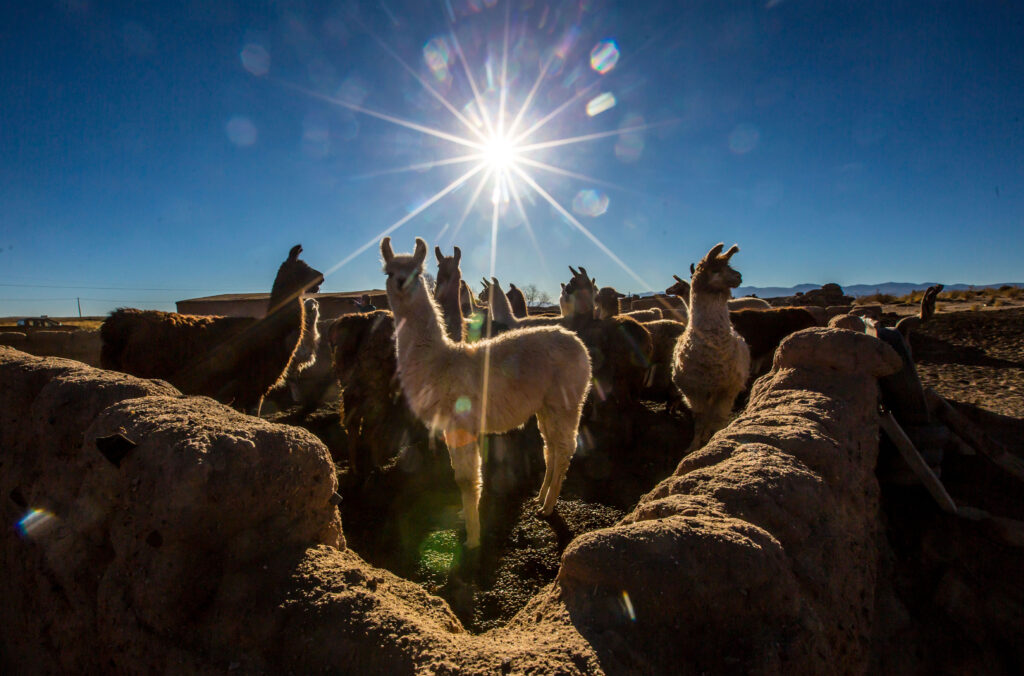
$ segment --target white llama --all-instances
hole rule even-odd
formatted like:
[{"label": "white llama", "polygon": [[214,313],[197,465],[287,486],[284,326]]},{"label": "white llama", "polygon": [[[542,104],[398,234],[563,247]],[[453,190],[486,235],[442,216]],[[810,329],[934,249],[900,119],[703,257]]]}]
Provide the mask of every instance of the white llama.
[{"label": "white llama", "polygon": [[742,283],[741,274],[729,266],[729,259],[740,250],[735,244],[724,254],[720,253],[724,245],[720,243],[711,249],[694,271],[691,281],[688,324],[674,349],[672,379],[686,400],[693,414],[695,429],[690,451],[703,447],[715,432],[722,428],[727,422],[737,395],[745,386],[750,366],[750,356],[747,344],[732,326],[727,302],[733,289]]},{"label": "white llama", "polygon": [[537,327],[511,331],[494,338],[468,344],[453,342],[444,332],[437,304],[423,283],[422,273],[428,245],[418,237],[414,255],[394,255],[389,236],[381,241],[388,298],[395,317],[395,342],[399,379],[411,410],[428,426],[443,433],[462,498],[469,549],[480,545],[479,501],[481,490],[481,435],[504,432],[523,425],[534,414],[543,440],[546,471],[539,495],[541,516],[551,515],[575,447],[578,426],[591,375],[589,356],[582,342],[573,334],[559,327]]}]

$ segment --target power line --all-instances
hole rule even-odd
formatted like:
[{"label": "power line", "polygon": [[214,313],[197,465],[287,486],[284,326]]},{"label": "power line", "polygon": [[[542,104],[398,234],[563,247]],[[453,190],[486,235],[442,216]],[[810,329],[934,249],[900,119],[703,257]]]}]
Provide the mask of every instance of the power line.
[{"label": "power line", "polygon": [[150,291],[175,291],[198,292],[208,291],[210,288],[153,288],[114,286],[92,286],[58,285],[24,284],[12,283],[0,283],[0,286],[7,287],[32,288],[74,289],[111,290]]},{"label": "power line", "polygon": [[170,304],[177,302],[176,300],[154,299],[118,299],[100,298],[80,297],[58,298],[6,298],[0,297],[0,302],[73,302],[77,300],[99,302],[130,303],[146,303],[157,304],[161,303]]}]

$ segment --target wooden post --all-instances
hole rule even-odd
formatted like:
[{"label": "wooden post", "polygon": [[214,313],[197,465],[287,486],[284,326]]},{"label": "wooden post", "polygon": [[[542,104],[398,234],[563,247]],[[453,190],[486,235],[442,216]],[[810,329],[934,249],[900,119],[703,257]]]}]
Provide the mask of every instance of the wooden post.
[{"label": "wooden post", "polygon": [[921,481],[943,511],[953,514],[958,514],[958,508],[938,478],[932,471],[912,442],[890,412],[886,411],[881,414],[880,425],[894,443],[904,459]]}]

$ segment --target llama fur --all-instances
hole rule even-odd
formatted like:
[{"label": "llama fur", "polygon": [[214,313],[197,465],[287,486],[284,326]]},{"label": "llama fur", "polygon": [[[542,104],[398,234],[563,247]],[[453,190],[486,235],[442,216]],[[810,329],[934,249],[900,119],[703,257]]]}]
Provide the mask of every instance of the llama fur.
[{"label": "llama fur", "polygon": [[297,341],[295,351],[281,382],[287,385],[293,400],[298,401],[300,397],[297,381],[300,374],[312,366],[317,361],[321,335],[318,328],[319,314],[319,302],[313,298],[305,298],[304,302],[304,328],[298,335],[294,332],[287,337],[285,341]]},{"label": "llama fur", "polygon": [[688,322],[689,314],[689,309],[690,283],[673,274],[674,284],[669,287],[665,290],[666,295],[673,296],[677,298],[680,302],[679,306],[672,308],[668,310],[669,317],[665,318],[678,320],[684,323]]},{"label": "llama fur", "polygon": [[685,323],[669,319],[646,322],[642,325],[650,333],[652,346],[651,364],[645,381],[644,398],[667,403],[669,409],[675,409],[682,401],[679,391],[672,381],[673,357],[676,344],[686,329]]},{"label": "llama fur", "polygon": [[382,466],[402,445],[418,426],[402,395],[398,379],[394,342],[394,324],[392,312],[385,310],[345,315],[334,321],[327,334],[331,349],[334,374],[341,389],[340,418],[347,434],[349,467],[353,475],[360,476]]},{"label": "llama fur", "polygon": [[462,309],[463,317],[466,318],[472,317],[476,313],[478,308],[476,306],[471,288],[465,280],[461,280],[460,289],[460,298]]},{"label": "llama fur", "polygon": [[305,340],[306,324],[302,294],[317,292],[324,276],[300,259],[301,245],[295,245],[279,269],[273,285],[267,315],[262,318],[202,316],[121,308],[110,314],[101,327],[101,364],[104,369],[116,370],[140,377],[165,379],[185,394],[207,395],[245,412],[257,408],[262,399],[289,371],[298,346]]},{"label": "llama fur", "polygon": [[414,255],[394,254],[388,236],[381,241],[388,298],[396,319],[395,344],[399,381],[412,412],[431,428],[443,433],[462,498],[469,549],[480,547],[479,499],[482,487],[480,436],[490,433],[501,433],[521,426],[534,414],[544,443],[546,471],[539,495],[541,515],[551,515],[574,449],[583,402],[589,388],[591,372],[588,352],[578,337],[558,327],[538,327],[510,331],[500,336],[470,344],[453,342],[443,330],[437,303],[421,281],[427,244],[417,237]]},{"label": "llama fur", "polygon": [[693,413],[695,429],[690,451],[703,447],[713,434],[727,424],[736,397],[746,384],[750,368],[750,353],[745,341],[732,326],[727,303],[731,290],[742,283],[742,276],[729,265],[729,260],[740,249],[735,245],[722,255],[723,244],[717,244],[697,265],[691,280],[689,311],[690,317],[686,328],[676,345],[673,356],[673,380]]},{"label": "llama fur", "polygon": [[750,371],[751,377],[757,377],[764,374],[770,369],[775,350],[785,337],[797,331],[819,325],[814,316],[803,308],[797,307],[730,310],[729,316],[732,326],[744,339],[749,349],[751,366]]},{"label": "llama fur", "polygon": [[524,293],[514,284],[510,283],[510,288],[506,295],[511,306],[513,314],[517,318],[523,318],[528,316],[528,308]]},{"label": "llama fur", "polygon": [[766,300],[752,296],[729,299],[728,304],[729,311],[735,311],[747,309],[763,310],[770,309],[772,306]]},{"label": "llama fur", "polygon": [[595,317],[596,280],[589,277],[585,268],[581,267],[578,271],[570,266],[570,272],[574,275],[564,290],[569,299],[570,314],[563,320],[563,324],[578,334],[590,352],[594,377],[594,398],[597,405],[607,402],[614,405],[623,405],[637,401],[643,389],[652,353],[651,337],[647,329],[633,318],[619,315],[603,319]]},{"label": "llama fur", "polygon": [[620,312],[620,299],[626,296],[612,287],[601,287],[595,297],[595,316],[599,319],[606,319],[616,316],[628,316],[642,323],[664,319],[661,308],[650,308],[642,310],[636,310],[625,312]]},{"label": "llama fur", "polygon": [[435,252],[438,268],[436,279],[434,295],[441,309],[447,336],[454,341],[465,341],[466,331],[463,320],[462,297],[462,279],[459,264],[461,260],[461,249],[455,245],[453,256],[448,257],[443,255],[440,247],[435,247]]}]

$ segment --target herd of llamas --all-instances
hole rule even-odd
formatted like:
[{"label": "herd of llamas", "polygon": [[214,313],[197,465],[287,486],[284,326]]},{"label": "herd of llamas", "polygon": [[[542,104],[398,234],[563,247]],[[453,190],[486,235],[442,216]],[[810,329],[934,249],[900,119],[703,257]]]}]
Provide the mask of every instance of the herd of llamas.
[{"label": "herd of llamas", "polygon": [[[462,499],[468,549],[475,550],[480,544],[481,449],[484,435],[508,432],[535,417],[542,440],[545,471],[538,498],[540,516],[551,517],[577,444],[581,418],[614,419],[623,406],[644,399],[691,411],[695,431],[688,450],[701,448],[729,420],[740,394],[769,367],[775,348],[788,334],[820,323],[804,308],[773,308],[762,299],[730,297],[743,278],[730,262],[740,248],[717,244],[692,268],[689,282],[677,277],[666,293],[678,302],[644,310],[620,312],[621,294],[611,287],[600,288],[584,268],[569,267],[572,277],[560,286],[559,315],[530,316],[523,292],[512,284],[506,294],[497,278],[483,279],[483,292],[476,297],[460,272],[461,249],[447,256],[436,246],[437,280],[431,289],[424,277],[428,246],[417,237],[413,254],[396,254],[388,236],[380,242],[390,309],[340,316],[325,333],[333,359],[333,373],[341,390],[340,421],[347,433],[349,472],[363,476],[397,452],[410,433],[437,434],[445,441]],[[184,393],[206,395],[258,416],[264,397],[315,361],[319,342],[317,301],[305,295],[317,292],[324,276],[299,258],[302,247],[293,246],[274,279],[268,313],[261,319],[185,315],[120,308],[109,316],[101,327],[103,367],[143,377],[165,379]]]}]

